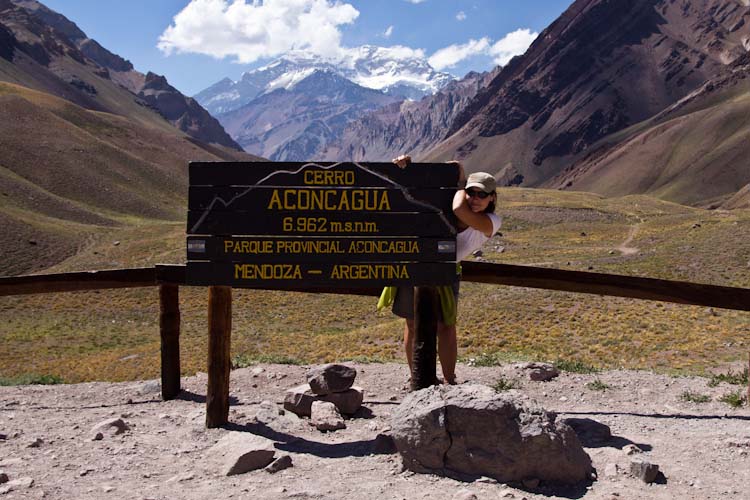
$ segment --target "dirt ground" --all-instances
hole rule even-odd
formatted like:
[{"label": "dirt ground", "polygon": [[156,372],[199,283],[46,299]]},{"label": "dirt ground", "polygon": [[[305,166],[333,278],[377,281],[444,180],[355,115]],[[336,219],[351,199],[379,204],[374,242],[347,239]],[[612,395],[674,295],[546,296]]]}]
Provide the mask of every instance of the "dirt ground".
[{"label": "dirt ground", "polygon": [[[204,499],[227,498],[266,499],[348,499],[352,498],[421,499],[583,498],[588,499],[747,499],[750,480],[750,408],[734,409],[717,400],[722,395],[742,388],[722,384],[711,389],[704,378],[677,378],[645,372],[615,371],[586,375],[565,372],[550,382],[531,382],[513,365],[481,367],[458,366],[459,379],[493,386],[501,377],[518,384],[511,392],[562,417],[593,418],[611,427],[613,439],[604,446],[586,448],[598,473],[598,480],[563,492],[542,484],[531,491],[485,479],[468,483],[446,478],[402,471],[399,455],[373,453],[374,437],[389,430],[389,417],[406,393],[407,367],[400,364],[350,364],[359,370],[355,384],[365,388],[364,407],[339,431],[324,434],[289,412],[279,412],[285,390],[305,382],[306,366],[260,365],[231,372],[230,430],[257,433],[275,440],[276,455],[290,454],[294,466],[275,474],[259,470],[232,477],[221,476],[205,459],[209,450],[228,430],[204,428],[206,374],[183,378],[180,399],[162,403],[157,381],[46,386],[0,387],[0,438],[0,469],[12,481],[31,477],[33,484],[14,487],[0,498],[99,499]],[[658,464],[666,479],[659,484],[646,484],[629,475],[629,463],[637,457]],[[100,421],[120,416],[132,429],[122,434],[92,441],[92,428]],[[711,402],[691,403],[680,398],[685,391],[711,396]],[[636,444],[644,452],[628,455],[629,444]],[[599,379],[599,391],[586,386]]]}]

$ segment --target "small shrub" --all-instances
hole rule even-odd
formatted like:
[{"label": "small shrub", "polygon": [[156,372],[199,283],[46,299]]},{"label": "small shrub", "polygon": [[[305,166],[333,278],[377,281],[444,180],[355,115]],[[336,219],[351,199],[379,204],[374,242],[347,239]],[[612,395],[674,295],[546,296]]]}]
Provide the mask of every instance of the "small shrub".
[{"label": "small shrub", "polygon": [[469,358],[466,363],[470,366],[485,367],[499,366],[503,364],[503,361],[498,353],[482,353],[474,357]]},{"label": "small shrub", "polygon": [[720,397],[719,400],[720,401],[727,404],[733,408],[737,408],[741,407],[744,403],[745,399],[739,391],[735,391],[737,392],[728,393]]},{"label": "small shrub", "polygon": [[554,364],[560,371],[573,372],[573,373],[588,374],[596,373],[600,371],[599,369],[593,366],[587,364],[583,362],[579,361],[561,360],[561,359],[554,362]]},{"label": "small shrub", "polygon": [[516,381],[512,380],[508,380],[501,376],[491,387],[497,392],[503,392],[509,390],[518,388]]},{"label": "small shrub", "polygon": [[238,354],[233,357],[231,363],[232,369],[237,369],[263,363],[266,364],[274,364],[297,365],[303,364],[300,360],[284,355],[274,355],[264,354],[252,356],[244,354]]},{"label": "small shrub", "polygon": [[743,385],[743,386],[748,384],[748,369],[746,368],[741,372],[737,373],[731,372],[724,374],[717,374],[712,376],[708,383],[709,387],[714,387],[718,386],[722,381],[731,385]]},{"label": "small shrub", "polygon": [[55,385],[65,383],[61,376],[53,375],[48,375],[26,374],[15,377],[0,377],[0,386],[31,385]]},{"label": "small shrub", "polygon": [[605,383],[598,379],[593,380],[595,381],[590,382],[586,385],[589,389],[597,391],[606,391],[606,390],[611,388],[611,386]]},{"label": "small shrub", "polygon": [[342,359],[341,362],[349,362],[361,364],[381,364],[391,362],[394,360],[392,359],[387,359],[383,357],[373,356],[368,356],[363,355],[359,356],[354,356]]},{"label": "small shrub", "polygon": [[687,402],[700,403],[705,403],[711,401],[710,396],[697,393],[689,391],[685,391],[680,395],[680,399]]}]

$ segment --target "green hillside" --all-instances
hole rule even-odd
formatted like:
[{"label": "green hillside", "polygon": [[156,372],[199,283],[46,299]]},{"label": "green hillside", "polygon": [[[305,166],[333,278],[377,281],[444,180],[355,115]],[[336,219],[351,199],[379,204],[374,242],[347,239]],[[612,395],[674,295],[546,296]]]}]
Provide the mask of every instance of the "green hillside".
[{"label": "green hillside", "polygon": [[[462,283],[459,313],[459,351],[461,358],[558,360],[576,361],[601,367],[647,368],[670,372],[695,372],[745,358],[750,340],[750,313],[511,287]],[[505,218],[501,233],[484,246],[484,260],[577,270],[647,276],[750,288],[750,210],[714,211],[691,208],[639,195],[610,199],[587,193],[503,188],[500,192],[498,212]],[[159,377],[158,291],[151,288],[121,291],[106,291],[0,298],[0,376],[12,377],[30,373],[56,375],[70,382],[88,380],[126,380]],[[246,362],[257,360],[309,363],[350,359],[371,360],[401,360],[402,321],[388,313],[375,313],[375,298],[265,291],[234,290],[232,355]],[[78,253],[49,270],[55,272],[184,262],[184,222],[146,222],[101,228]],[[207,345],[207,288],[180,288],[182,327],[182,372],[204,371]]]},{"label": "green hillside", "polygon": [[43,269],[76,253],[88,240],[107,228],[156,221],[180,220],[184,216],[187,190],[187,162],[193,160],[254,159],[248,155],[216,146],[205,146],[171,127],[155,127],[113,114],[91,111],[51,95],[8,83],[0,83],[0,217],[7,236],[0,244],[0,252],[9,257],[0,264],[0,275],[25,273]]}]

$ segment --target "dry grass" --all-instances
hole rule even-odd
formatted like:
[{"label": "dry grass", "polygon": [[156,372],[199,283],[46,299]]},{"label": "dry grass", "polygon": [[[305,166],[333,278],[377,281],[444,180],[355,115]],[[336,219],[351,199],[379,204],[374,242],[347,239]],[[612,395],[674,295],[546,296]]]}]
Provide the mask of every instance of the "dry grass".
[{"label": "dry grass", "polygon": [[[462,360],[543,360],[596,369],[625,367],[675,373],[704,373],[710,368],[745,359],[750,345],[750,314],[745,312],[521,288],[462,283],[459,317],[459,353]],[[485,246],[485,258],[491,261],[613,273],[677,279],[750,288],[750,211],[721,212],[693,209],[638,196],[610,200],[587,194],[537,190],[511,189],[501,191],[499,212],[507,219],[502,233]],[[17,377],[26,374],[55,375],[69,382],[88,380],[124,380],[159,376],[158,297],[156,288],[0,298],[0,377]],[[234,290],[232,356],[247,363],[272,359],[308,363],[352,359],[380,361],[401,359],[402,322],[389,313],[375,313],[375,298],[271,291]],[[180,263],[184,260],[184,225],[132,219],[121,226],[101,229],[73,256],[50,270],[56,272],[103,268],[147,266],[157,263]],[[182,324],[182,370],[187,374],[205,370],[207,289],[184,287],[180,289]],[[636,224],[639,230],[629,245],[640,250],[629,256],[616,250]]]}]

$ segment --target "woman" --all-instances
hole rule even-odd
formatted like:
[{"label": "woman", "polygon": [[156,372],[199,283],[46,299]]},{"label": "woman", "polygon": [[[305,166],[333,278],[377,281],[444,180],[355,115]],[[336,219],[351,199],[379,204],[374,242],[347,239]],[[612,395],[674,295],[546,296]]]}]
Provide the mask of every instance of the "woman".
[{"label": "woman", "polygon": [[[496,181],[491,174],[480,172],[471,174],[467,180],[462,165],[458,162],[454,162],[459,169],[459,187],[465,182],[465,187],[458,190],[454,196],[452,208],[458,220],[457,247],[457,261],[461,261],[479,248],[499,230],[501,223],[500,217],[494,214],[496,202]],[[446,321],[441,314],[438,320],[437,334],[438,338],[438,352],[445,383],[456,384],[455,370],[457,359],[457,344],[455,320],[451,318]],[[397,290],[392,310],[397,315],[406,319],[404,334],[404,347],[410,370],[413,370],[413,341],[415,333],[413,307],[413,287],[401,287]],[[412,159],[407,155],[402,155],[392,161],[401,168],[406,168]],[[453,293],[457,304],[459,284],[457,281],[453,288]]]}]

